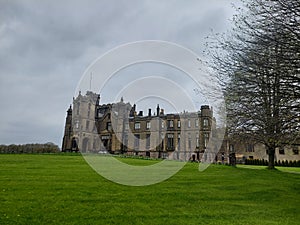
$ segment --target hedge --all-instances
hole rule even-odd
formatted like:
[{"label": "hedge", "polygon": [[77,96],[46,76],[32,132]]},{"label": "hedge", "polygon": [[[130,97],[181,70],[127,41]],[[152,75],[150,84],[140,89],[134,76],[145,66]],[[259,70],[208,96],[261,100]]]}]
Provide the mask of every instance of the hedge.
[{"label": "hedge", "polygon": [[[296,161],[295,159],[294,161],[282,160],[283,161],[277,160],[279,161],[275,161],[275,166],[292,167],[300,167],[300,160]],[[268,165],[268,161],[263,159],[246,159],[245,162],[246,165],[261,165],[266,166]]]}]

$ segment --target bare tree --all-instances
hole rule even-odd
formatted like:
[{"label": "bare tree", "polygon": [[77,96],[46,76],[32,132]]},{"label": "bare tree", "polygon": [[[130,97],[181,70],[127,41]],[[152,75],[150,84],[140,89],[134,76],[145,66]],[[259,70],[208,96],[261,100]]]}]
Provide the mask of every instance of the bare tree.
[{"label": "bare tree", "polygon": [[212,59],[211,64],[214,69],[219,75],[220,80],[224,87],[228,116],[228,134],[234,136],[250,137],[265,145],[269,156],[269,168],[274,169],[275,149],[291,143],[299,136],[300,118],[300,60],[299,56],[300,48],[300,23],[300,3],[294,0],[278,1],[255,0],[250,3],[244,3],[244,8],[239,10],[239,14],[233,18],[234,27],[231,33],[224,35],[216,36],[216,41],[210,43]]}]

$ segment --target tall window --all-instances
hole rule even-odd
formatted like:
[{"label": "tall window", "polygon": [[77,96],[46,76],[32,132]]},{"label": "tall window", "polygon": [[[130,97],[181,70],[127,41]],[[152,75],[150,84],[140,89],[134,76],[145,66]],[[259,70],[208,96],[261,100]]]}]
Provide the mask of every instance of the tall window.
[{"label": "tall window", "polygon": [[209,139],[209,134],[208,133],[204,133],[204,147],[208,147],[207,146]]},{"label": "tall window", "polygon": [[188,149],[191,150],[192,144],[191,134],[189,132],[188,137]]},{"label": "tall window", "polygon": [[172,134],[167,134],[167,148],[170,150],[174,149],[174,135]]},{"label": "tall window", "polygon": [[197,119],[199,118],[195,119],[195,126],[198,127],[199,127],[199,119]]},{"label": "tall window", "polygon": [[127,150],[128,142],[128,136],[126,133],[124,136],[124,141],[123,146],[124,150]]},{"label": "tall window", "polygon": [[146,129],[148,129],[148,131],[151,127],[151,122],[149,121],[147,121],[146,125]]},{"label": "tall window", "polygon": [[95,138],[94,137],[93,146],[93,150],[96,150],[97,143],[97,139]]},{"label": "tall window", "polygon": [[140,123],[138,122],[136,123],[135,124],[135,128],[134,126],[135,130],[141,129],[140,128]]},{"label": "tall window", "polygon": [[177,149],[180,150],[180,134],[178,134],[177,139]]},{"label": "tall window", "polygon": [[196,147],[199,148],[200,143],[199,139],[199,135],[200,134],[196,133]]},{"label": "tall window", "polygon": [[89,121],[87,119],[86,124],[86,130],[89,130]]},{"label": "tall window", "polygon": [[246,151],[247,152],[254,152],[254,145],[252,144],[247,144]]},{"label": "tall window", "polygon": [[107,129],[109,131],[111,131],[111,122],[107,122],[106,130]]},{"label": "tall window", "polygon": [[189,118],[188,120],[188,128],[192,127],[191,126],[191,122]]},{"label": "tall window", "polygon": [[138,134],[135,135],[134,144],[134,148],[135,150],[139,150],[139,143],[140,135]]},{"label": "tall window", "polygon": [[169,127],[172,128],[174,127],[174,123],[173,120],[169,120],[168,123],[169,123]]},{"label": "tall window", "polygon": [[125,123],[125,128],[124,126],[125,130],[129,130],[129,123]]},{"label": "tall window", "polygon": [[161,128],[164,128],[165,126],[165,122],[163,120],[161,123]]},{"label": "tall window", "polygon": [[146,149],[150,149],[150,134],[147,134],[146,137]]},{"label": "tall window", "polygon": [[79,115],[80,107],[80,101],[77,106],[76,114]]},{"label": "tall window", "polygon": [[160,139],[161,143],[161,150],[164,150],[164,133],[161,133],[161,141]]},{"label": "tall window", "polygon": [[87,117],[89,118],[90,117],[91,105],[89,102],[88,107],[88,112]]},{"label": "tall window", "polygon": [[79,129],[79,121],[77,119],[75,122],[75,128],[78,129]]},{"label": "tall window", "polygon": [[208,127],[209,123],[208,119],[206,118],[204,119],[203,120],[203,125],[204,127]]},{"label": "tall window", "polygon": [[177,122],[177,127],[180,128],[181,126],[181,121],[179,119]]}]

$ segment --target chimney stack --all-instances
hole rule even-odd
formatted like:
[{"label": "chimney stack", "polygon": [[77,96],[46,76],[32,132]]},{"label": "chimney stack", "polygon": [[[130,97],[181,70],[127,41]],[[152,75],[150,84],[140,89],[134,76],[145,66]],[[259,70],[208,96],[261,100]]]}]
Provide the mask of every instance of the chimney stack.
[{"label": "chimney stack", "polygon": [[160,108],[159,107],[159,103],[157,106],[157,116],[159,116]]}]

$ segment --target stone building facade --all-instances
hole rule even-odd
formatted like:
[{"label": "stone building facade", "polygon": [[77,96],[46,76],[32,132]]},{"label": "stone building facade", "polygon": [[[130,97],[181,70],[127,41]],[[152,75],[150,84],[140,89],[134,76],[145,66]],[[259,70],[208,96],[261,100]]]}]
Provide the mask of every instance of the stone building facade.
[{"label": "stone building facade", "polygon": [[73,107],[68,108],[63,140],[62,151],[66,152],[71,151],[79,151],[83,153],[102,153],[121,154],[146,156],[156,158],[165,158],[167,157],[179,160],[183,160],[192,157],[196,160],[200,159],[205,151],[209,140],[216,128],[216,121],[213,115],[212,109],[207,105],[202,105],[198,112],[187,112],[167,114],[157,105],[154,113],[150,108],[145,116],[142,111],[136,112],[136,106],[129,103],[125,103],[122,98],[119,103],[107,104],[100,104],[100,96],[89,91],[84,95],[80,94],[75,98],[73,98]]},{"label": "stone building facade", "polygon": [[[123,101],[111,104],[100,104],[100,96],[92,92],[88,91],[85,95],[80,94],[75,98],[73,98],[73,105],[67,111],[63,141],[62,146],[62,151],[67,152],[98,153],[124,154],[129,155],[137,155],[156,158],[165,158],[167,157],[179,160],[185,160],[193,157],[197,160],[201,159],[208,146],[208,141],[219,134],[216,128],[216,121],[213,115],[212,109],[206,105],[201,106],[198,112],[193,112],[173,113],[167,114],[157,105],[154,113],[150,108],[145,116],[143,111],[136,112],[136,105],[132,105]],[[243,140],[225,135],[218,139],[222,139],[222,144],[218,151],[211,151],[218,154],[212,154],[215,162],[229,162],[229,157],[234,152],[237,162],[242,163],[247,159],[263,159],[268,160],[268,156],[264,145],[249,139]],[[276,149],[275,156],[275,160],[286,161],[300,160],[300,139],[289,145]]]},{"label": "stone building facade", "polygon": [[73,98],[73,108],[71,105],[69,109],[68,108],[65,126],[65,130],[63,140],[62,151],[67,152],[75,151],[86,152],[93,152],[99,150],[100,143],[97,143],[98,137],[97,130],[95,126],[95,107],[100,98],[98,95],[92,92],[88,91],[86,95],[82,95],[80,91],[79,94],[76,98]]},{"label": "stone building facade", "polygon": [[[242,163],[247,159],[263,159],[268,161],[268,156],[267,151],[265,145],[259,143],[254,140],[248,139],[247,140],[234,137],[236,138],[227,138],[228,152],[234,152],[237,160],[237,162]],[[296,140],[292,143],[288,144],[286,144],[280,148],[276,148],[275,151],[275,161],[296,161],[300,160],[300,140]]]}]

